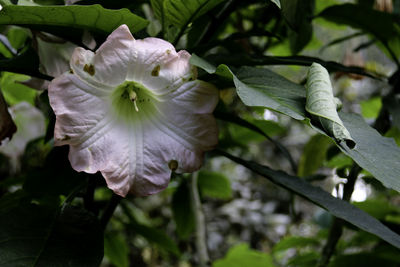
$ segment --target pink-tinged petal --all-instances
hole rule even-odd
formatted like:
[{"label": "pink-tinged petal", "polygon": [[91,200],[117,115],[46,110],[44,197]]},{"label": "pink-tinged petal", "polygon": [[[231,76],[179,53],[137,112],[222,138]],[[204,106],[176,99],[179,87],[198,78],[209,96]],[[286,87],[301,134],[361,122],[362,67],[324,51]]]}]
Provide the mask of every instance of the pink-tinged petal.
[{"label": "pink-tinged petal", "polygon": [[67,73],[51,81],[49,88],[49,99],[56,116],[55,135],[55,145],[76,144],[82,143],[88,133],[92,131],[99,133],[98,128],[102,126],[108,111],[106,97],[108,92],[91,86],[83,82],[75,75]]},{"label": "pink-tinged petal", "polygon": [[[38,47],[38,53],[40,60],[41,67],[40,71],[52,77],[56,77],[69,70],[69,61],[74,50],[77,46],[69,42],[59,43],[53,42],[48,42],[41,39],[41,35],[36,38]],[[47,35],[42,34],[45,38]],[[49,39],[53,38],[50,35]],[[54,40],[59,42],[61,40]]]},{"label": "pink-tinged petal", "polygon": [[135,41],[128,28],[126,25],[121,25],[111,34],[95,53],[91,51],[80,48],[75,49],[70,64],[73,71],[83,80],[97,87],[114,87],[123,82],[126,78],[127,72],[127,68],[130,62],[132,51],[132,47]]},{"label": "pink-tinged petal", "polygon": [[190,54],[184,50],[182,51],[176,52],[174,47],[169,43],[161,39],[155,38],[144,38],[146,39],[136,41],[134,46],[135,52],[135,57],[132,58],[130,68],[128,71],[127,79],[136,81],[142,84],[154,93],[158,95],[163,95],[178,87],[188,80],[191,79],[196,79],[195,69],[189,64]]}]

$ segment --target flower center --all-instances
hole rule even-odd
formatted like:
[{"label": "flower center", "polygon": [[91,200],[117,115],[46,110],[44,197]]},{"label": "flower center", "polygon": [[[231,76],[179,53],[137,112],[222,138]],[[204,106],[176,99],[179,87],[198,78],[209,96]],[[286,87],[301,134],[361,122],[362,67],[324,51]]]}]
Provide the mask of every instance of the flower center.
[{"label": "flower center", "polygon": [[154,98],[151,92],[145,87],[141,84],[134,81],[126,81],[117,87],[116,87],[112,94],[112,106],[118,117],[130,120],[135,119],[139,113],[146,112],[154,108]]}]

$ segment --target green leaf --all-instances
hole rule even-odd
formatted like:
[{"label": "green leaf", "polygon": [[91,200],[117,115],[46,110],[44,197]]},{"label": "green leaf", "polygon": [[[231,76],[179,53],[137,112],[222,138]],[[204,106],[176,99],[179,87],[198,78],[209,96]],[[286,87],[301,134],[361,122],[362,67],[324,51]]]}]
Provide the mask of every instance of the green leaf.
[{"label": "green leaf", "polygon": [[363,210],[369,214],[380,220],[384,220],[387,215],[396,214],[400,214],[400,210],[398,207],[394,206],[386,200],[382,199],[369,199],[362,202],[357,202],[353,203],[355,206]]},{"label": "green leaf", "polygon": [[378,117],[380,110],[382,106],[382,102],[381,97],[374,97],[367,100],[360,102],[361,110],[361,114],[362,114],[364,118],[370,118],[375,119]]},{"label": "green leaf", "polygon": [[249,248],[248,244],[240,244],[231,248],[228,252],[225,258],[217,260],[211,265],[214,267],[242,267],[246,266],[257,267],[271,267],[275,266],[270,255],[265,253],[260,252]]},{"label": "green leaf", "polygon": [[328,136],[330,136],[339,142],[345,141],[350,147],[354,145],[354,141],[349,132],[343,124],[339,117],[336,109],[338,100],[333,95],[333,91],[328,72],[324,67],[317,63],[313,63],[309,69],[306,88],[307,92],[306,105],[306,110],[311,114],[313,119],[312,122],[320,123],[322,129],[324,129]]},{"label": "green leaf", "polygon": [[42,206],[31,202],[30,200],[19,193],[16,193],[2,198],[0,201],[0,244],[0,265],[5,267],[24,266],[99,266],[103,256],[103,235],[97,220],[95,217],[86,211],[70,206],[66,206],[60,211],[57,206]]},{"label": "green leaf", "polygon": [[187,239],[195,229],[195,222],[194,213],[192,207],[192,200],[189,191],[189,186],[186,180],[183,180],[179,186],[174,193],[172,199],[172,205],[173,217],[176,224],[176,230],[179,237],[183,239]]},{"label": "green leaf", "polygon": [[121,232],[116,233],[112,232],[106,232],[104,238],[104,251],[105,257],[107,257],[110,262],[116,267],[129,267],[129,247],[126,240],[124,236]]},{"label": "green leaf", "polygon": [[264,166],[251,161],[247,161],[229,154],[223,151],[219,151],[220,154],[246,167],[256,173],[268,179],[272,182],[289,190],[303,197],[327,210],[333,215],[346,221],[356,226],[365,231],[373,234],[377,236],[396,247],[400,249],[400,236],[388,228],[379,221],[365,212],[346,202],[340,199],[334,198],[332,195],[318,187],[313,186],[301,178],[289,175],[281,171],[276,171]]},{"label": "green leaf", "polygon": [[300,86],[273,72],[267,69],[247,67],[242,67],[233,78],[234,83],[238,94],[243,103],[248,106],[265,107],[279,112],[299,120],[305,120],[305,115],[304,105],[305,103],[305,92],[304,87]]},{"label": "green leaf", "polygon": [[331,6],[322,11],[318,16],[334,22],[340,24],[345,24],[372,34],[382,41],[384,40],[388,40],[394,37],[396,32],[395,29],[394,17],[388,13],[378,11],[367,7],[363,5],[349,4],[344,4],[340,5]]},{"label": "green leaf", "polygon": [[282,8],[282,12],[284,16],[290,27],[289,31],[289,35],[290,47],[293,54],[297,54],[299,52],[308,44],[312,37],[313,27],[312,29],[311,18],[313,14],[314,6],[314,0],[281,0]]},{"label": "green leaf", "polygon": [[31,77],[24,75],[13,73],[3,72],[0,79],[0,87],[3,92],[4,97],[7,103],[11,106],[23,101],[27,102],[34,106],[35,103],[35,99],[38,92],[20,83],[21,82],[26,81]]},{"label": "green leaf", "polygon": [[153,10],[155,16],[163,25],[164,17],[164,13],[163,9],[164,3],[165,0],[150,0],[151,6]]},{"label": "green leaf", "polygon": [[298,176],[308,176],[313,174],[318,168],[322,166],[325,159],[326,153],[328,149],[332,144],[331,139],[323,135],[319,134],[310,138],[303,151],[303,153],[300,159],[298,167]]},{"label": "green leaf", "polygon": [[133,223],[129,225],[131,226],[135,233],[136,233],[142,236],[150,242],[154,244],[161,249],[174,254],[174,255],[179,256],[180,252],[178,247],[176,243],[164,232],[160,229],[159,229],[134,222]]},{"label": "green leaf", "polygon": [[214,198],[224,199],[228,199],[232,198],[232,191],[230,182],[228,178],[221,174],[216,172],[200,171],[198,178],[198,186],[200,191],[202,195]]},{"label": "green leaf", "polygon": [[360,267],[373,267],[380,266],[391,267],[395,267],[399,266],[399,261],[395,261],[390,259],[385,259],[385,257],[374,253],[360,253],[358,254],[342,255],[335,257],[329,265],[329,267],[341,267],[345,266]]},{"label": "green leaf", "polygon": [[372,174],[377,179],[383,183],[386,187],[394,189],[400,193],[400,149],[392,138],[382,137],[376,130],[371,127],[363,120],[361,116],[355,114],[341,113],[339,115],[345,126],[348,129],[356,144],[355,148],[351,149],[344,144],[340,144],[339,147],[342,151],[352,158],[358,165]]},{"label": "green leaf", "polygon": [[132,13],[127,9],[114,10],[104,9],[101,5],[79,6],[27,6],[9,5],[2,8],[0,15],[0,24],[6,25],[8,24],[28,26],[34,25],[47,26],[57,26],[83,29],[101,33],[108,34],[122,24],[126,24],[132,33],[139,31],[147,26],[148,21]]},{"label": "green leaf", "polygon": [[[245,105],[250,106],[256,106],[268,108],[282,113],[298,120],[309,122],[304,106],[306,101],[305,96],[305,91],[303,87],[288,80],[281,76],[263,68],[245,67],[238,70],[237,75],[233,74],[227,66],[222,64],[216,68],[213,65],[198,57],[194,57],[190,63],[196,66],[203,67],[208,72],[233,80],[239,96]],[[342,121],[344,128],[347,129],[356,144],[355,148],[351,148],[343,142],[337,144],[343,152],[354,160],[363,168],[372,174],[387,187],[400,191],[400,179],[396,178],[400,176],[400,149],[396,144],[393,139],[383,137],[377,132],[365,123],[365,122],[360,116],[353,114],[339,113],[339,121]],[[317,110],[323,117],[325,112],[322,107]],[[322,129],[318,129],[314,123],[313,128],[322,133],[327,134]],[[329,116],[333,115],[330,113],[325,116]],[[354,145],[350,141],[349,145]]]},{"label": "green leaf", "polygon": [[179,28],[187,27],[189,24],[215,7],[226,0],[166,0],[164,2],[164,16],[166,24],[169,25],[171,24]]}]

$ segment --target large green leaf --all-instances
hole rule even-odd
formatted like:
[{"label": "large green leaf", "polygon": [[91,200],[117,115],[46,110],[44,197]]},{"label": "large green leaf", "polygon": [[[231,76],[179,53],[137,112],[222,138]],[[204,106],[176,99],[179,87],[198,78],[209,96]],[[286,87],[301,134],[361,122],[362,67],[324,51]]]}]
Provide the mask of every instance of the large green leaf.
[{"label": "large green leaf", "polygon": [[[216,67],[200,58],[192,56],[191,63],[201,68],[210,73],[213,73],[225,78],[233,80],[239,96],[245,105],[250,106],[256,106],[268,108],[279,112],[298,120],[302,120],[308,123],[311,121],[306,112],[305,107],[306,100],[304,87],[292,82],[277,74],[263,68],[243,67],[238,71],[236,75],[225,65],[220,65]],[[396,144],[393,139],[383,137],[366,123],[360,116],[353,114],[348,114],[339,112],[339,117],[343,123],[344,127],[348,130],[356,145],[352,150],[344,141],[338,144],[343,152],[349,156],[354,160],[363,168],[371,173],[387,187],[400,191],[400,157],[400,149]],[[310,124],[314,129],[331,137],[332,135],[325,133],[325,129]],[[351,141],[348,145],[352,146]]]},{"label": "large green leaf", "polygon": [[318,187],[312,185],[301,178],[289,175],[281,171],[276,171],[264,166],[251,161],[247,161],[229,154],[225,152],[219,151],[220,154],[248,168],[254,172],[268,179],[278,185],[284,187],[320,206],[328,211],[333,215],[347,221],[365,231],[373,234],[377,236],[398,248],[400,248],[400,236],[388,228],[375,218],[345,201],[336,198],[327,192]]},{"label": "large green leaf", "polygon": [[354,141],[346,128],[340,119],[337,112],[337,103],[338,99],[334,98],[332,86],[330,81],[329,74],[326,69],[317,63],[313,63],[309,69],[306,88],[307,93],[306,102],[306,109],[312,116],[313,123],[317,123],[320,128],[324,129],[326,133],[340,143],[340,142],[345,141],[350,146],[354,146]]},{"label": "large green leaf", "polygon": [[132,13],[127,9],[114,10],[104,9],[101,5],[81,6],[27,6],[9,5],[2,8],[0,15],[0,24],[4,25],[8,24],[28,26],[32,25],[49,26],[57,26],[84,29],[106,34],[110,33],[121,24],[126,24],[133,33],[138,31],[146,27],[148,22],[144,19]]},{"label": "large green leaf", "polygon": [[164,3],[165,20],[166,24],[171,24],[176,26],[179,28],[187,27],[193,21],[226,0],[165,0]]},{"label": "large green leaf", "polygon": [[359,166],[367,170],[379,180],[387,187],[392,188],[400,192],[400,149],[392,138],[383,137],[374,129],[367,124],[360,115],[339,112],[339,114],[346,128],[348,129],[356,144],[355,148],[351,149],[344,144],[340,144],[341,150],[357,162]]},{"label": "large green leaf", "polygon": [[250,249],[247,244],[239,244],[229,250],[225,258],[217,260],[213,263],[212,267],[242,267],[246,266],[259,267],[271,267],[275,266],[270,255],[265,253],[259,252],[260,251]]},{"label": "large green leaf", "polygon": [[22,196],[18,193],[4,197],[0,201],[0,266],[8,267],[23,266],[99,266],[103,256],[103,235],[96,218],[86,211],[70,206],[66,206],[61,210],[56,206],[44,206],[32,203],[30,199]]}]

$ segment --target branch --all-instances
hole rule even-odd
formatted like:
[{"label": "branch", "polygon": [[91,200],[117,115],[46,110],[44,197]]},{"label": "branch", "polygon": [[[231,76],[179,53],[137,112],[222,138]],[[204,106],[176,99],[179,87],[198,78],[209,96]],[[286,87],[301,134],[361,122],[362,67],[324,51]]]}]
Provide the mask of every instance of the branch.
[{"label": "branch", "polygon": [[196,226],[196,231],[195,236],[196,240],[196,247],[199,259],[199,266],[210,266],[210,261],[207,249],[206,234],[205,221],[205,217],[202,208],[202,206],[198,190],[198,177],[199,173],[195,172],[192,176],[190,186],[193,209],[195,218]]},{"label": "branch", "polygon": [[[327,266],[332,256],[335,251],[336,246],[343,232],[344,221],[335,217],[330,229],[328,238],[326,243],[322,251],[322,255],[318,263],[317,267],[322,267]],[[349,202],[352,194],[354,190],[354,186],[361,169],[355,162],[353,165],[347,178],[347,182],[344,186],[342,200]]]},{"label": "branch", "polygon": [[113,194],[108,204],[105,209],[105,210],[100,219],[100,224],[103,230],[104,231],[115,210],[118,205],[122,199],[122,197],[118,195],[114,194]]}]

